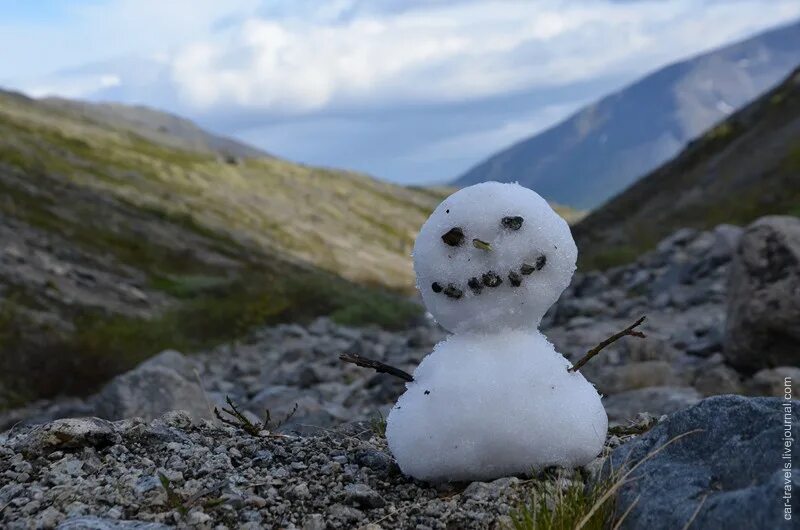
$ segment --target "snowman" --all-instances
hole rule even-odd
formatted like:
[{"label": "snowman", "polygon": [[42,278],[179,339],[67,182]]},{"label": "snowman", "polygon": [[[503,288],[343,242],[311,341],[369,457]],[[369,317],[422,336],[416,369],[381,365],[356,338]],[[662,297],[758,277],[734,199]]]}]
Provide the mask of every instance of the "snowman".
[{"label": "snowman", "polygon": [[386,436],[391,450],[404,474],[426,481],[486,480],[535,470],[550,466],[575,467],[587,464],[599,454],[606,438],[607,416],[596,389],[578,372],[569,372],[571,365],[537,329],[541,319],[569,283],[576,267],[577,249],[567,224],[538,194],[517,184],[489,182],[464,188],[447,198],[422,226],[413,253],[417,284],[426,307],[440,325],[453,333],[418,365],[410,382],[387,418]]}]

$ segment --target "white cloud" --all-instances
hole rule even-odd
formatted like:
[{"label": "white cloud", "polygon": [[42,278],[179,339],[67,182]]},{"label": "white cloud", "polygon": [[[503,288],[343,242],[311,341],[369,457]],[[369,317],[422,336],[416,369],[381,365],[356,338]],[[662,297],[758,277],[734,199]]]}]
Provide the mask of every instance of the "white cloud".
[{"label": "white cloud", "polygon": [[35,84],[28,87],[26,91],[30,96],[36,97],[57,96],[71,98],[79,98],[87,94],[93,93],[99,90],[114,88],[121,84],[121,79],[119,75],[112,73],[104,74],[92,74],[68,76],[61,76],[48,82],[41,84]]},{"label": "white cloud", "polygon": [[766,10],[762,1],[737,0],[700,7],[695,0],[620,2],[543,0],[539,2],[514,1],[421,5],[399,12],[354,12],[343,20],[341,14],[356,9],[352,3],[340,2],[324,16],[263,18],[247,17],[219,34],[195,41],[177,50],[172,61],[172,79],[179,93],[199,110],[218,106],[302,113],[333,107],[369,106],[387,103],[457,101],[512,92],[538,86],[555,86],[610,74],[638,73],[798,16],[800,5],[796,0],[771,0]]}]

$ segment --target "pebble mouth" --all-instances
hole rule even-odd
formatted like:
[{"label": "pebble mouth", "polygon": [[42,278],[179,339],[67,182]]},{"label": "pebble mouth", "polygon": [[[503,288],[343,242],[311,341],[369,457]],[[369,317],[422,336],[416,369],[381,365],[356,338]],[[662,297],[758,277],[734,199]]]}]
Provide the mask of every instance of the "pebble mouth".
[{"label": "pebble mouth", "polygon": [[[546,255],[539,255],[533,263],[524,263],[516,270],[510,270],[505,277],[512,288],[520,287],[525,279],[525,276],[529,276],[535,272],[541,270],[545,267],[547,260]],[[475,295],[479,295],[483,292],[485,288],[493,289],[498,287],[505,283],[504,278],[500,276],[497,272],[490,270],[478,276],[473,276],[466,281],[466,287]],[[431,285],[431,289],[434,293],[441,294],[449,298],[457,300],[462,298],[464,294],[464,286],[451,282],[444,284],[434,281]]]}]

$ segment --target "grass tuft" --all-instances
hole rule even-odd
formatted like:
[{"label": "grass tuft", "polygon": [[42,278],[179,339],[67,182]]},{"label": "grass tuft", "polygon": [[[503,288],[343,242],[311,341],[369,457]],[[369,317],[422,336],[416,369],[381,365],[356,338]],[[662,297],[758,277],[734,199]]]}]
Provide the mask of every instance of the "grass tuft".
[{"label": "grass tuft", "polygon": [[585,485],[580,481],[572,482],[566,489],[556,488],[553,492],[552,483],[546,483],[534,489],[528,502],[520,505],[511,514],[513,530],[573,530],[579,528],[590,530],[601,530],[610,528],[614,513],[615,497],[611,496],[604,497],[614,483],[612,478],[593,485]]},{"label": "grass tuft", "polygon": [[370,418],[370,426],[373,433],[379,437],[385,438],[386,434],[387,422],[386,418],[380,411],[376,411],[376,414]]}]

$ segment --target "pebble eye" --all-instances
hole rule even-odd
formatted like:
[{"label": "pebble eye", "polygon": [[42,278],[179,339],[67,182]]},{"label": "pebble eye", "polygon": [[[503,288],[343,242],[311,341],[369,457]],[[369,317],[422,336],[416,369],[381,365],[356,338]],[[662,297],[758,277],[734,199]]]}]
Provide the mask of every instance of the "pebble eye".
[{"label": "pebble eye", "polygon": [[501,223],[503,227],[511,230],[515,230],[515,231],[520,229],[524,221],[523,217],[519,216],[508,216],[502,218]]},{"label": "pebble eye", "polygon": [[459,246],[463,243],[465,238],[463,230],[459,227],[454,227],[442,236],[442,240],[448,245],[454,247]]}]

